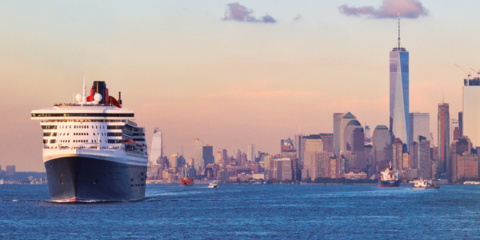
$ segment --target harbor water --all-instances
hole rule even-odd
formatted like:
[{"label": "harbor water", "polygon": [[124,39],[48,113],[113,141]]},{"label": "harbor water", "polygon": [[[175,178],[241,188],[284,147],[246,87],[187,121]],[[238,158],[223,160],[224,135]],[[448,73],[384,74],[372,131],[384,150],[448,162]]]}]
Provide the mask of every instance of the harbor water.
[{"label": "harbor water", "polygon": [[61,204],[49,202],[48,186],[44,185],[0,185],[0,239],[216,239],[471,239],[480,237],[480,185],[455,185],[443,186],[438,190],[413,190],[410,185],[397,188],[379,188],[375,185],[220,185],[218,189],[212,189],[205,185],[198,184],[190,187],[182,187],[175,185],[147,185],[147,199],[137,202],[96,203],[92,204]]}]

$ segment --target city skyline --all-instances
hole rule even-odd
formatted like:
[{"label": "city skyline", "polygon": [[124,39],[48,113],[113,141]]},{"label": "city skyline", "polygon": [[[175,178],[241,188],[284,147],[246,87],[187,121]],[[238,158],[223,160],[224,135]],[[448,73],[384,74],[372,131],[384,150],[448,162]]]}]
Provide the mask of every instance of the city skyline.
[{"label": "city skyline", "polygon": [[[52,11],[51,17],[42,21],[34,21],[45,16],[31,13],[32,9],[22,9],[32,16],[27,22],[11,14],[23,8],[17,3],[1,3],[6,20],[0,26],[5,34],[2,61],[6,67],[0,74],[4,88],[0,95],[1,125],[10,127],[1,129],[1,165],[16,165],[20,171],[44,171],[40,147],[41,133],[38,124],[29,120],[28,113],[33,109],[49,107],[56,103],[70,101],[72,91],[78,92],[84,75],[90,82],[96,79],[115,82],[112,93],[122,91],[125,107],[135,111],[137,121],[146,127],[147,139],[152,139],[153,127],[158,125],[164,136],[165,156],[171,156],[183,146],[187,158],[193,157],[192,140],[197,137],[217,148],[223,148],[233,153],[252,143],[262,152],[278,153],[278,139],[300,133],[309,134],[333,131],[332,113],[351,111],[361,122],[374,128],[378,125],[388,125],[388,52],[396,42],[396,19],[389,19],[349,16],[337,10],[342,3],[315,3],[313,9],[322,9],[324,15],[319,17],[303,4],[293,8],[287,3],[279,10],[274,10],[273,2],[258,3],[246,1],[239,3],[255,10],[256,18],[262,17],[264,12],[277,19],[276,23],[250,23],[225,20],[225,10],[230,1],[197,3],[197,10],[191,5],[182,13],[172,15],[186,6],[171,3],[163,8],[155,4],[150,7],[159,11],[158,16],[144,6],[140,9],[144,17],[127,11],[125,15],[133,20],[128,23],[114,24],[120,14],[131,5],[111,9],[104,15],[94,12],[90,21],[77,21],[88,15],[80,7],[60,3],[54,10],[43,6],[37,9],[41,13]],[[461,38],[462,34],[442,34],[440,30],[446,27],[456,33],[463,29],[474,29],[459,12],[466,13],[457,6],[448,9],[444,2],[421,1],[430,14],[414,18],[402,18],[402,36],[411,53],[410,112],[428,112],[433,117],[444,93],[453,117],[462,109],[462,89],[460,84],[466,76],[453,65],[456,63],[466,69],[475,68],[474,52],[478,48],[473,41],[475,33],[468,33],[469,38]],[[146,22],[166,35],[144,33],[141,29],[125,34]],[[366,1],[362,3],[345,0],[345,4],[380,6],[381,1]],[[436,137],[436,118],[430,117],[431,130]],[[46,33],[55,36],[62,36],[63,43],[51,39]],[[198,29],[189,25],[190,21],[198,19]],[[68,25],[62,19],[73,26],[71,31],[62,32]],[[155,54],[150,54],[139,44],[154,50]],[[196,33],[198,38],[193,42],[187,37]],[[212,54],[201,47],[206,42]],[[129,59],[145,59],[137,64]],[[175,23],[170,26],[159,19]],[[338,25],[330,24],[331,20],[338,20]],[[147,18],[156,16],[158,20],[152,21]],[[24,151],[25,147],[32,147],[32,151]],[[138,38],[145,34],[152,38]],[[66,16],[67,8],[72,18]],[[7,24],[17,22],[15,27]],[[299,15],[303,17],[299,20],[294,20]]]}]

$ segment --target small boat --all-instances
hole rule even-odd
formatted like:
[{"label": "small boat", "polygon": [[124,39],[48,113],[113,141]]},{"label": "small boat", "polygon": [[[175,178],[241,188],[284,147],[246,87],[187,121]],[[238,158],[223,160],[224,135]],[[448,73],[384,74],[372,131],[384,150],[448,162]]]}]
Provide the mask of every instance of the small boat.
[{"label": "small boat", "polygon": [[218,188],[218,181],[214,181],[210,183],[208,187],[209,188]]},{"label": "small boat", "polygon": [[465,180],[464,185],[480,185],[480,182],[476,181],[466,181]]},{"label": "small boat", "polygon": [[418,179],[418,180],[413,181],[414,185],[412,188],[415,189],[439,189],[440,187],[440,185],[438,183],[434,182],[431,180]]},{"label": "small boat", "polygon": [[194,184],[194,179],[192,177],[188,177],[188,178],[183,177],[181,180],[181,184],[179,185],[184,186],[193,186]]}]

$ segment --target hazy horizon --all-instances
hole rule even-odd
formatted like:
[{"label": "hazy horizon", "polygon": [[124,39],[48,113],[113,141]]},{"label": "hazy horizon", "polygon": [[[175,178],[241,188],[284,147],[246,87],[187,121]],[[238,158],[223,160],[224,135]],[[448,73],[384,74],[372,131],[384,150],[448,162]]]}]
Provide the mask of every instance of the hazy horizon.
[{"label": "hazy horizon", "polygon": [[[164,133],[164,154],[168,156],[183,149],[185,158],[193,157],[193,138],[199,138],[206,144],[213,145],[214,153],[220,148],[226,149],[233,156],[238,148],[244,153],[248,144],[256,144],[256,150],[275,154],[280,152],[280,140],[298,134],[333,133],[333,113],[351,111],[363,125],[369,125],[372,130],[378,125],[389,125],[389,53],[397,44],[397,20],[394,11],[406,11],[401,21],[401,43],[410,53],[410,112],[430,112],[430,128],[436,144],[437,106],[443,99],[450,104],[450,116],[455,119],[462,108],[462,80],[467,77],[455,64],[477,76],[471,68],[480,69],[474,55],[480,48],[476,42],[478,34],[476,21],[470,20],[480,5],[477,1],[452,2],[427,0],[325,1],[238,1],[237,2],[253,12],[245,16],[248,21],[240,21],[228,5],[237,1],[205,1],[133,2],[129,1],[73,2],[0,1],[1,66],[0,123],[0,166],[16,165],[18,171],[45,171],[42,159],[42,132],[38,121],[29,120],[31,110],[52,107],[54,103],[71,102],[72,93],[81,93],[84,76],[89,89],[94,80],[106,81],[110,94],[116,97],[121,90],[125,108],[135,111],[136,124],[146,127],[148,146],[155,126]],[[359,11],[365,6],[372,6],[374,10],[362,15]]]}]

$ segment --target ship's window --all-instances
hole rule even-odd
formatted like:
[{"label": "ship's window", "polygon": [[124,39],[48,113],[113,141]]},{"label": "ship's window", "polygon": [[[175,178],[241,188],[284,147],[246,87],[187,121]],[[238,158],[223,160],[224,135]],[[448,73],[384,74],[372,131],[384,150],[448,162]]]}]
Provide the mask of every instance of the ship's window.
[{"label": "ship's window", "polygon": [[67,133],[67,135],[68,137],[69,133]]},{"label": "ship's window", "polygon": [[50,143],[55,143],[56,141],[56,139],[52,139],[51,138]]},{"label": "ship's window", "polygon": [[49,140],[43,139],[43,143],[46,144],[48,141]]},{"label": "ship's window", "polygon": [[122,136],[122,133],[113,133],[109,132],[108,134],[107,132],[107,136]]}]

